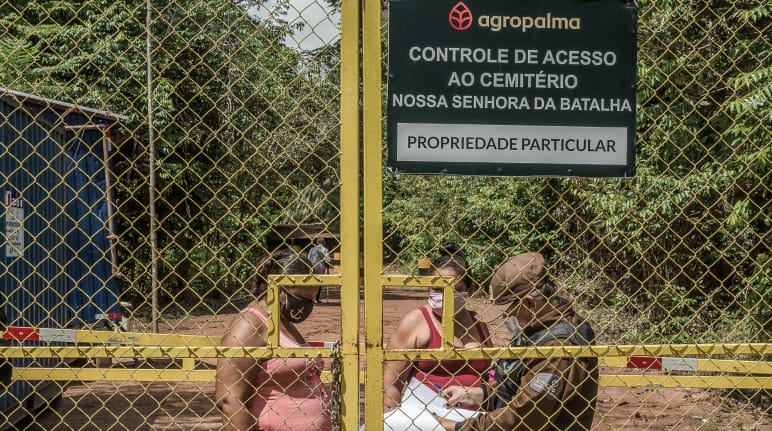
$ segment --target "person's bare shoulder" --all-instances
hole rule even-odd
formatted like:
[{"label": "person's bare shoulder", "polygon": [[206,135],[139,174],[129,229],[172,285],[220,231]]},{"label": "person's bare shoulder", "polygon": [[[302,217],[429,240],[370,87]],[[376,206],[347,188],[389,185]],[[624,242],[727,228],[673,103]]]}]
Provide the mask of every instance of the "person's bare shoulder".
[{"label": "person's bare shoulder", "polygon": [[430,333],[427,323],[421,311],[421,307],[408,311],[402,318],[397,328],[392,334],[389,344],[390,348],[421,348],[428,344]]},{"label": "person's bare shoulder", "polygon": [[426,325],[426,321],[423,314],[421,309],[425,307],[417,307],[407,312],[402,318],[400,322],[400,326],[407,324],[412,326],[421,325]]},{"label": "person's bare shoulder", "polygon": [[233,347],[250,346],[258,347],[266,344],[266,339],[267,327],[265,321],[254,313],[245,309],[238,314],[231,323],[228,330],[223,336],[221,340],[221,345]]}]

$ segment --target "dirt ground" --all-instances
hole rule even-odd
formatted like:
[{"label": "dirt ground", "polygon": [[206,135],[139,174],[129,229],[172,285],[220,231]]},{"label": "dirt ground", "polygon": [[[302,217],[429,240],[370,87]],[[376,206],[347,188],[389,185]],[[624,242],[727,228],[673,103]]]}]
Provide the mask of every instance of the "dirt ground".
[{"label": "dirt ground", "polygon": [[[26,429],[38,430],[215,430],[220,428],[220,419],[213,400],[214,383],[186,383],[81,382],[68,384],[59,407]],[[763,411],[740,397],[732,396],[726,391],[709,391],[696,389],[638,388],[605,387],[600,390],[593,431],[620,430],[667,430],[690,431],[740,430],[767,431],[772,430],[769,406]],[[340,302],[337,293],[332,288],[325,304],[318,305],[310,318],[299,326],[309,340],[322,341],[336,341],[340,330]],[[214,316],[181,317],[162,321],[161,331],[191,334],[221,335],[232,318],[232,313]],[[384,333],[386,339],[405,311],[425,303],[426,293],[387,289],[384,298]],[[113,367],[133,367],[138,365],[132,359],[114,362]],[[213,362],[199,363],[199,367],[212,367]],[[612,374],[614,370],[603,370],[602,374]],[[165,366],[160,361],[149,366]]]}]

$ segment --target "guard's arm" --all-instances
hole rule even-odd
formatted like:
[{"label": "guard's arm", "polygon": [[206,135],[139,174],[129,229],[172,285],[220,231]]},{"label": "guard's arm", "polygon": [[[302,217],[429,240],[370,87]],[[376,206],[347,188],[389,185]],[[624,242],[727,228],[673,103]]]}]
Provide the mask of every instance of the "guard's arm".
[{"label": "guard's arm", "polygon": [[[485,430],[489,429],[522,430],[540,429],[561,408],[564,401],[570,398],[569,394],[576,393],[576,388],[570,382],[581,382],[587,376],[583,366],[576,366],[580,362],[572,358],[536,358],[525,362],[525,369],[520,380],[518,391],[506,406],[477,417],[456,424],[454,428],[457,431]],[[562,344],[559,339],[546,345],[557,345]]]}]

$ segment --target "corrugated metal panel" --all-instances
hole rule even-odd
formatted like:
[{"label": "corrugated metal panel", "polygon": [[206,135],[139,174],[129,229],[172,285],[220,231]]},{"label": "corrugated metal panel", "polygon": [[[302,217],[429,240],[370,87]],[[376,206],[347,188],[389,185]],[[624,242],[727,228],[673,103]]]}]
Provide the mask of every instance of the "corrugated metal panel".
[{"label": "corrugated metal panel", "polygon": [[68,302],[81,320],[86,323],[92,323],[99,319],[95,316],[120,312],[117,281],[112,278],[112,266],[109,254],[110,246],[108,241],[106,181],[106,172],[101,155],[102,151],[102,133],[95,130],[87,130],[69,138],[65,145],[67,184],[73,186],[70,190],[73,195],[68,197],[66,212],[69,218],[74,221],[76,229],[71,229],[66,243],[76,251],[78,258],[70,261],[66,272],[73,278],[73,289],[68,297]]},{"label": "corrugated metal panel", "polygon": [[[103,315],[120,312],[118,283],[113,278],[108,244],[106,178],[108,170],[103,159],[103,131],[91,126],[109,126],[115,120],[124,118],[116,115],[11,91],[0,89],[0,191],[4,200],[3,228],[0,232],[4,244],[0,250],[0,292],[5,297],[0,299],[9,325],[56,328],[70,327],[94,323]],[[15,380],[4,392],[0,390],[0,411],[10,414],[17,408],[20,401],[38,389],[29,382]],[[13,217],[23,214],[23,247],[21,252],[8,251],[6,230],[11,210],[6,203],[8,199],[16,200]],[[53,367],[61,365],[61,361],[44,359],[33,362],[29,360],[13,360],[14,367],[31,366]]]},{"label": "corrugated metal panel", "polygon": [[[60,133],[43,127],[35,118],[16,105],[0,102],[3,124],[0,139],[2,146],[2,192],[4,201],[3,246],[1,251],[3,266],[0,276],[0,287],[7,299],[4,309],[10,325],[41,326],[56,326],[69,324],[72,315],[61,300],[70,288],[62,265],[68,258],[63,233],[66,228],[66,221],[61,217],[64,185],[63,168],[61,157]],[[24,247],[18,256],[8,254],[5,237],[8,220],[8,199],[15,199],[17,215],[23,214],[23,241]],[[35,388],[29,381],[14,381],[0,398],[0,407],[5,411],[15,409],[19,402],[34,392]],[[27,367],[36,364],[30,360],[18,359],[11,362],[16,367]],[[58,366],[60,361],[53,360],[40,360],[37,365],[47,367]]]},{"label": "corrugated metal panel", "polygon": [[8,294],[11,306],[7,312],[10,324],[30,326],[61,325],[69,323],[71,315],[66,308],[61,306],[62,296],[70,288],[63,270],[63,263],[72,256],[66,254],[64,233],[68,228],[68,222],[61,217],[65,186],[64,166],[61,160],[60,134],[43,126],[26,112],[11,108],[4,120],[3,160],[4,181],[2,185],[3,195],[9,194],[20,202],[20,210],[24,216],[23,222],[24,248],[21,256],[8,256],[6,249],[1,250],[8,270],[2,274],[4,292]]}]

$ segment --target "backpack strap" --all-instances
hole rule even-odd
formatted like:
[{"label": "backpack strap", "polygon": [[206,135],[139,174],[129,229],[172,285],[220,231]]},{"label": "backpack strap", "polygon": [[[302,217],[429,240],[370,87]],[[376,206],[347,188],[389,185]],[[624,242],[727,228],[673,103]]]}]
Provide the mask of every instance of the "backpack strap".
[{"label": "backpack strap", "polygon": [[[513,338],[510,342],[510,347],[541,346],[553,340],[562,339],[567,339],[577,346],[595,344],[595,335],[590,325],[583,321],[577,328],[569,322],[560,322],[535,333],[530,338],[523,335]],[[520,379],[524,371],[523,361],[519,359],[498,361],[494,374],[494,379],[498,383],[494,394],[491,398],[487,407],[488,411],[506,406],[511,398],[517,393]],[[588,358],[588,363],[595,364],[598,358]]]}]

